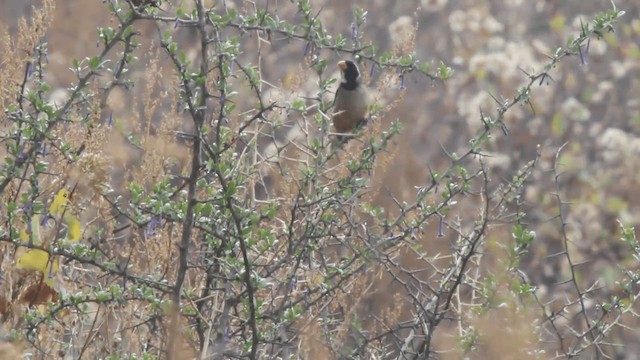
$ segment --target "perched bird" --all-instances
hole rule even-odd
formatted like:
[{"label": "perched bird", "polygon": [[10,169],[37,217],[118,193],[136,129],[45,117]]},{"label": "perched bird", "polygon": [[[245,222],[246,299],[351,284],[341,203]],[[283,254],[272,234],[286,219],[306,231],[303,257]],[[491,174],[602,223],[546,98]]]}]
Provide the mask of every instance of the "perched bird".
[{"label": "perched bird", "polygon": [[[360,72],[356,64],[353,61],[347,60],[338,62],[342,77],[341,82],[335,94],[333,116],[333,122],[335,129],[338,133],[348,133],[359,127],[363,126],[367,123],[369,100],[369,96],[368,91],[365,85],[361,84],[361,79]],[[337,140],[344,142],[350,138],[343,135],[339,135]]]},{"label": "perched bird", "polygon": [[152,7],[159,7],[159,0],[131,0],[131,3],[138,7],[143,6],[143,7],[148,5]]}]

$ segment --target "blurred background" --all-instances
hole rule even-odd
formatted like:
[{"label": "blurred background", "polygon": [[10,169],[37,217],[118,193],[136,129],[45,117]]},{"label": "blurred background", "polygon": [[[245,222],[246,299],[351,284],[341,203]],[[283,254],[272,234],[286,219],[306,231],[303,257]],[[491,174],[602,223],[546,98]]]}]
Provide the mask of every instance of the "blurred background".
[{"label": "blurred background", "polygon": [[[509,110],[505,120],[509,135],[497,135],[486,152],[492,156],[486,160],[493,180],[507,181],[540,151],[540,161],[525,188],[526,221],[537,236],[521,268],[549,301],[562,300],[562,293],[553,285],[567,278],[568,266],[562,259],[546,257],[563,249],[561,229],[552,219],[559,213],[553,193],[559,191],[550,172],[559,147],[566,144],[560,156],[563,174],[558,184],[566,206],[567,231],[576,261],[590,261],[580,274],[586,285],[597,281],[607,289],[602,296],[616,292],[613,280],[620,264],[637,269],[619,241],[618,220],[634,227],[640,223],[640,28],[640,1],[618,0],[615,5],[626,12],[614,33],[590,42],[585,64],[578,56],[567,59],[551,72],[552,78],[533,89],[532,108],[525,106]],[[369,11],[361,31],[365,42],[371,41],[382,51],[392,50],[416,56],[437,66],[441,61],[455,70],[454,76],[446,82],[434,82],[417,74],[408,74],[402,83],[398,78],[387,81],[365,61],[361,64],[365,79],[383,105],[399,101],[378,120],[383,127],[398,119],[403,125],[403,133],[394,139],[392,160],[376,174],[376,181],[390,191],[382,191],[375,201],[392,212],[397,208],[387,193],[400,200],[412,200],[417,187],[429,182],[429,169],[445,169],[451,162],[446,153],[465,152],[469,140],[481,129],[480,112],[495,116],[496,100],[512,99],[515,89],[527,83],[527,73],[539,72],[555,50],[580,33],[581,23],[589,23],[594,14],[611,8],[611,1],[476,0],[366,1],[312,0],[312,5],[328,33],[351,39],[355,7]],[[97,53],[97,26],[117,26],[103,1],[57,1],[52,26],[46,37],[49,51],[48,81],[60,89],[51,95],[65,97],[64,89],[76,79],[69,69],[72,60]],[[279,88],[273,98],[313,96],[317,90],[317,77],[306,60],[304,43],[274,38],[260,46],[262,78]],[[158,61],[160,70],[168,60],[158,52],[159,36],[153,24],[141,21],[135,25],[142,35],[131,77],[141,82],[127,92],[121,89],[112,92],[108,104],[116,118],[142,122],[139,113],[146,79],[144,71]],[[21,18],[29,19],[38,1],[0,0],[0,23],[17,35]],[[248,2],[238,0],[224,3],[239,9],[267,6],[282,19],[300,21],[296,6],[285,0]],[[392,280],[381,279],[380,291],[373,290],[366,304],[372,312],[397,305],[389,296]],[[449,251],[449,238],[436,238],[436,224],[431,224],[422,241],[429,251]],[[188,29],[176,29],[174,38],[185,43],[198,40]],[[619,334],[630,347],[640,352],[638,333]],[[255,58],[256,41],[246,35],[245,61]],[[317,55],[333,64],[346,55],[322,50]],[[510,233],[508,225],[492,234],[488,241],[498,243]],[[161,108],[150,117],[160,122],[163,117]],[[160,8],[173,8],[180,2],[161,3]],[[409,269],[415,260],[408,255],[404,260]],[[238,102],[239,108],[249,108],[254,104]],[[162,92],[161,70],[156,90]],[[164,85],[171,86],[173,72]],[[473,212],[473,204],[465,204]]]}]

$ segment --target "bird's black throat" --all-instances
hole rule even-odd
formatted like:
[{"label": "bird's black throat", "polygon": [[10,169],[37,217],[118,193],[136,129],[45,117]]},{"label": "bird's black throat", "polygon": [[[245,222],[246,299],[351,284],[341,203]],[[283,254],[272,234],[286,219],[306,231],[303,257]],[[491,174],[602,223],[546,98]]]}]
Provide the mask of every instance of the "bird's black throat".
[{"label": "bird's black throat", "polygon": [[356,65],[352,61],[347,61],[346,64],[347,65],[343,72],[343,80],[340,84],[340,87],[346,90],[352,90],[356,89],[359,85],[359,81],[360,75],[359,71]]},{"label": "bird's black throat", "polygon": [[340,87],[341,88],[345,90],[354,90],[359,86],[359,82],[357,80],[355,81],[348,81],[348,80],[344,82],[341,82]]}]

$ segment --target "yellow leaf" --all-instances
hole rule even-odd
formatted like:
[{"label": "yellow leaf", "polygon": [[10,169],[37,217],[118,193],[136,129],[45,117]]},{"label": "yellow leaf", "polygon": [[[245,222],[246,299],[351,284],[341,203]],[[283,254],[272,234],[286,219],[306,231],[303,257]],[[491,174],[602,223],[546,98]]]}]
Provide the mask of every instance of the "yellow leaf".
[{"label": "yellow leaf", "polygon": [[70,193],[66,188],[62,188],[54,197],[49,209],[50,215],[59,220],[61,215],[64,213],[64,222],[67,226],[67,239],[70,241],[76,242],[81,239],[82,233],[81,225],[79,219],[70,211],[65,211],[65,210],[69,204],[69,199]]},{"label": "yellow leaf", "polygon": [[38,245],[41,244],[40,219],[41,221],[40,215],[32,215],[31,222],[31,234],[27,233],[27,228],[29,227],[25,226],[20,232],[20,237],[22,241],[27,243],[33,241],[30,243]]},{"label": "yellow leaf", "polygon": [[17,258],[16,268],[36,271],[44,274],[47,285],[53,285],[55,281],[55,275],[58,269],[58,260],[50,261],[49,254],[43,250],[37,249],[31,249]]},{"label": "yellow leaf", "polygon": [[81,224],[78,218],[73,215],[69,213],[65,218],[65,222],[67,225],[67,237],[69,241],[76,242],[80,240],[82,236]]},{"label": "yellow leaf", "polygon": [[49,212],[52,216],[57,217],[63,213],[69,201],[68,196],[69,198],[69,192],[67,189],[63,188],[58,191],[58,192],[54,197],[49,209]]}]

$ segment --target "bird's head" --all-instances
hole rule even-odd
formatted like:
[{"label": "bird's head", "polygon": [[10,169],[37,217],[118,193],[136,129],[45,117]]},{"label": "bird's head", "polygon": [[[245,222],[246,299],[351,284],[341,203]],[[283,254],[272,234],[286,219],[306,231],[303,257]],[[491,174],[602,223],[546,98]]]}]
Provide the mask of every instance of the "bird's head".
[{"label": "bird's head", "polygon": [[342,61],[338,62],[338,66],[341,70],[342,76],[342,83],[344,87],[350,88],[354,88],[359,81],[360,77],[360,73],[358,67],[354,62],[350,60],[345,60],[347,61]]}]

